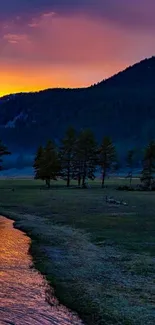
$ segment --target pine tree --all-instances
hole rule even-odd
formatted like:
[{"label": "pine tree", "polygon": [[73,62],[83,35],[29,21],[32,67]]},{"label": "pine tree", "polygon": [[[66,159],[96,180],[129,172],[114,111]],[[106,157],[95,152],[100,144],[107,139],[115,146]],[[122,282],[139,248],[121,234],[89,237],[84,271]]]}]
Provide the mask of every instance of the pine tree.
[{"label": "pine tree", "polygon": [[152,190],[152,183],[154,178],[155,168],[155,141],[150,141],[150,142],[146,148],[145,149],[143,163],[143,168],[141,178],[141,182],[145,184],[145,186],[151,190]]},{"label": "pine tree", "polygon": [[111,169],[113,165],[116,161],[116,151],[115,147],[112,142],[112,140],[108,137],[104,137],[102,142],[101,146],[98,151],[98,163],[101,168],[102,168],[102,188],[104,188],[105,178],[107,174],[107,171]]},{"label": "pine tree", "polygon": [[49,189],[50,188],[50,184],[51,180],[57,180],[58,174],[59,176],[60,169],[60,165],[58,155],[58,153],[56,149],[55,145],[52,141],[48,141],[47,145],[46,146],[44,151],[43,168],[43,175],[47,185]]},{"label": "pine tree", "polygon": [[35,172],[35,178],[37,179],[41,179],[46,181],[46,185],[50,188],[51,180],[56,180],[60,170],[60,166],[59,162],[58,155],[55,145],[52,141],[48,141],[46,146],[45,147],[45,148],[40,147],[38,150],[35,160],[34,164]]},{"label": "pine tree", "polygon": [[78,180],[78,185],[81,185],[81,180],[82,182],[82,187],[85,187],[86,179],[87,178],[92,180],[95,178],[95,174],[97,161],[96,155],[97,145],[95,140],[94,135],[91,130],[87,130],[81,131],[77,140],[76,145],[76,158],[74,167],[75,173],[75,175]]},{"label": "pine tree", "polygon": [[8,148],[3,144],[1,140],[0,141],[0,170],[2,170],[2,165],[1,164],[3,161],[2,157],[6,155],[12,154],[8,151]]},{"label": "pine tree", "polygon": [[76,136],[76,132],[74,128],[70,127],[69,127],[64,138],[63,140],[62,138],[62,145],[60,149],[60,153],[59,155],[60,157],[61,169],[60,175],[63,179],[67,181],[67,187],[71,186],[70,185],[70,182],[73,177],[74,170],[73,172],[74,166],[75,154]]},{"label": "pine tree", "polygon": [[42,179],[44,180],[43,174],[43,170],[44,156],[44,148],[41,146],[40,146],[37,151],[33,167],[34,167],[35,171],[35,179]]},{"label": "pine tree", "polygon": [[130,184],[130,189],[131,187],[133,175],[133,169],[134,157],[135,151],[133,150],[129,150],[127,154],[126,163],[127,161],[127,167],[129,168],[129,172],[127,176],[129,178]]}]

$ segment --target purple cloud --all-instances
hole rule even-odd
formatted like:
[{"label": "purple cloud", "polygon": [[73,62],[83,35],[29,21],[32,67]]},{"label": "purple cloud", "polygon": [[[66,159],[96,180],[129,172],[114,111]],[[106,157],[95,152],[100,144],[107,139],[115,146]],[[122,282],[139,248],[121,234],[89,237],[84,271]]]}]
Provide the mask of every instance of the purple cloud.
[{"label": "purple cloud", "polygon": [[10,16],[13,20],[18,16],[22,16],[24,20],[31,17],[35,17],[35,15],[40,14],[44,12],[53,11],[59,14],[66,15],[70,15],[78,13],[81,13],[89,15],[93,18],[102,19],[106,19],[111,21],[115,24],[118,24],[125,27],[147,29],[155,29],[155,0],[132,0],[128,1],[122,0],[32,0],[5,0],[1,5],[0,10],[0,14],[1,20],[3,19],[7,20]]}]

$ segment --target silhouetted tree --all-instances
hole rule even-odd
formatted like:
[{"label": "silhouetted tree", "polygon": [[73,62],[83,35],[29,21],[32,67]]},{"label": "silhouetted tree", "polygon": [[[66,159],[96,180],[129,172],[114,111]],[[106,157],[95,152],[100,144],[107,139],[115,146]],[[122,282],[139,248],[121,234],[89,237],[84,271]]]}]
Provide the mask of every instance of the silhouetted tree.
[{"label": "silhouetted tree", "polygon": [[46,185],[47,183],[48,188],[50,188],[50,181],[53,180],[57,180],[58,174],[59,176],[60,169],[60,165],[58,156],[58,152],[57,152],[55,144],[51,141],[48,141],[48,142],[45,148],[44,153],[44,157],[43,162],[44,160],[44,167],[43,165],[44,171],[44,178],[46,181]]},{"label": "silhouetted tree", "polygon": [[58,154],[55,145],[52,141],[48,141],[47,144],[44,149],[41,146],[38,150],[35,160],[34,164],[35,172],[35,178],[37,179],[41,179],[46,181],[46,185],[47,185],[49,189],[50,187],[51,180],[56,180],[60,171],[60,165],[58,157]]},{"label": "silhouetted tree", "polygon": [[42,179],[44,180],[43,174],[44,170],[44,148],[41,146],[40,146],[37,151],[33,166],[35,171],[35,179]]},{"label": "silhouetted tree", "polygon": [[103,139],[101,146],[98,151],[98,163],[100,167],[101,165],[102,173],[102,188],[104,188],[105,178],[107,174],[107,170],[108,171],[112,168],[113,164],[117,161],[116,156],[116,151],[115,147],[112,142],[112,141],[109,137],[105,136]]},{"label": "silhouetted tree", "polygon": [[78,185],[81,185],[81,179],[82,181],[82,186],[85,187],[86,178],[93,180],[95,177],[95,173],[97,161],[96,155],[97,147],[93,132],[91,130],[87,129],[80,132],[79,136],[76,143],[76,152],[74,168],[74,173],[76,177],[78,180]]},{"label": "silhouetted tree", "polygon": [[141,178],[141,182],[143,182],[148,189],[152,190],[152,182],[154,178],[155,168],[155,141],[150,141],[150,142],[146,148],[145,149],[143,163],[143,168]]},{"label": "silhouetted tree", "polygon": [[76,138],[76,132],[74,128],[70,127],[69,127],[64,138],[62,140],[62,146],[61,146],[59,155],[60,157],[61,170],[60,175],[64,180],[67,180],[67,187],[71,186],[70,185],[71,178],[73,177],[74,169],[75,152]]},{"label": "silhouetted tree", "polygon": [[10,155],[11,153],[10,151],[9,153],[7,146],[4,145],[0,139],[0,170],[2,170],[3,169],[1,164],[3,161],[2,157],[6,155]]}]

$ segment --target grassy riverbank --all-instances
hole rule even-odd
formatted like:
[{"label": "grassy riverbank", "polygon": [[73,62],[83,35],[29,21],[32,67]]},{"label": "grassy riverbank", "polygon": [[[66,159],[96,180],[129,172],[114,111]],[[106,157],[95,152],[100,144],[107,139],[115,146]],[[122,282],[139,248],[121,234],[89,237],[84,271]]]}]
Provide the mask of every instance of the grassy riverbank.
[{"label": "grassy riverbank", "polygon": [[[81,317],[86,323],[95,325],[102,324],[130,324],[143,325],[155,323],[154,297],[155,293],[154,277],[155,271],[155,193],[141,192],[122,192],[114,190],[116,183],[120,184],[123,180],[109,180],[108,188],[104,190],[99,189],[99,184],[95,183],[90,190],[70,189],[65,188],[63,183],[54,184],[48,192],[40,182],[28,180],[0,180],[0,213],[16,220],[16,226],[26,232],[32,238],[31,251],[36,267],[44,274],[54,287],[58,298],[68,307],[78,312]],[[105,201],[105,194],[111,195],[118,199],[122,199],[127,202],[128,206],[116,206],[108,205]]]}]

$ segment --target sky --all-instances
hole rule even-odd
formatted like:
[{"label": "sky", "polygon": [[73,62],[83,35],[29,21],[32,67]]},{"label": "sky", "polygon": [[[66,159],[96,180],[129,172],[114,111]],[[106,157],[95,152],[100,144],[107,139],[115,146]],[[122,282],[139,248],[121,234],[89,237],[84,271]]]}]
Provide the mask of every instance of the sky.
[{"label": "sky", "polygon": [[47,88],[64,87],[85,87],[98,82],[139,61],[147,57],[152,57],[155,53],[155,0],[40,0],[6,0],[1,3],[0,14],[0,70],[1,74],[0,83],[0,96],[11,93],[26,91],[34,91]]}]

